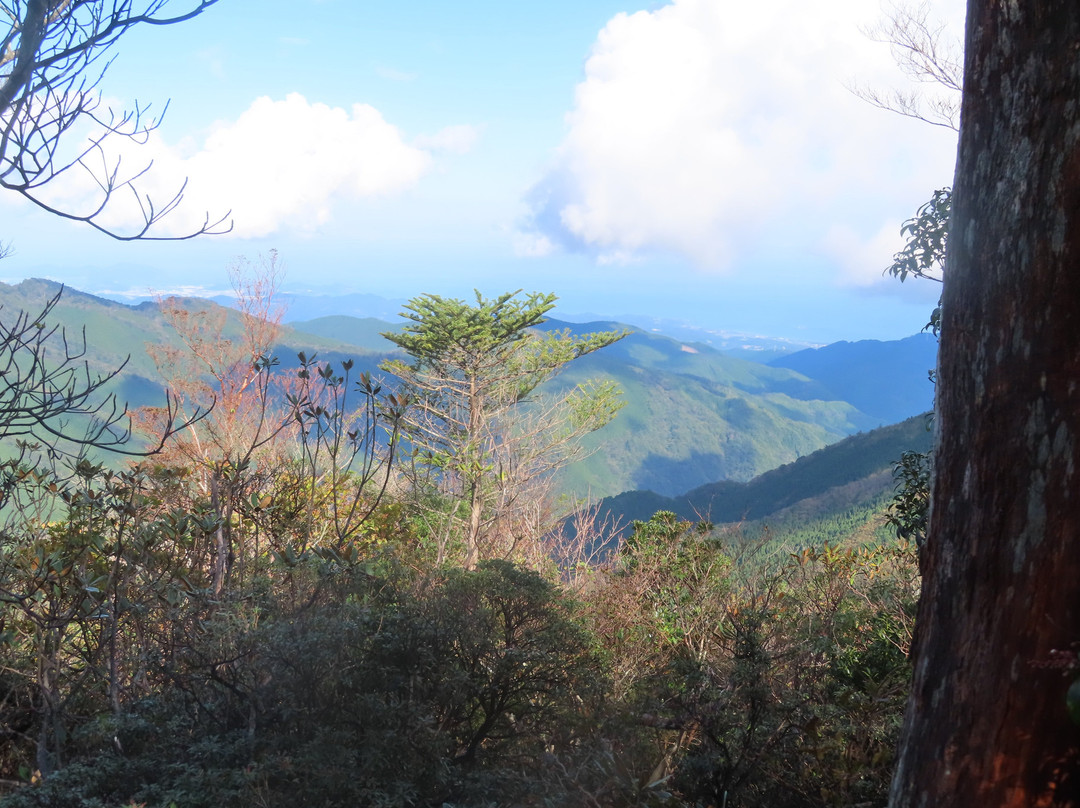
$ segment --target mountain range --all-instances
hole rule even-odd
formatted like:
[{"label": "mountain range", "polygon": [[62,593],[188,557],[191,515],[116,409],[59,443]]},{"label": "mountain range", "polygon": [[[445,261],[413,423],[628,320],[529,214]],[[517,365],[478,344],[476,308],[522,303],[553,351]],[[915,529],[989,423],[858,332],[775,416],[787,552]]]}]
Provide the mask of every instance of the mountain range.
[{"label": "mountain range", "polygon": [[[636,489],[672,497],[717,480],[744,482],[857,432],[888,424],[930,408],[933,390],[926,373],[934,364],[935,342],[926,335],[896,342],[843,343],[791,353],[766,364],[734,356],[711,346],[629,326],[629,336],[614,345],[572,363],[549,384],[555,391],[591,378],[611,379],[622,385],[626,405],[614,422],[588,438],[592,457],[566,470],[559,482],[563,492],[598,498]],[[158,372],[145,347],[149,344],[179,344],[155,302],[126,305],[66,288],[50,317],[65,326],[70,341],[80,342],[79,333],[86,333],[86,361],[92,373],[106,373],[127,362],[117,381],[116,394],[134,406],[161,404],[165,394]],[[398,326],[384,319],[336,314],[286,324],[273,351],[286,370],[297,365],[297,352],[317,353],[321,360],[353,359],[357,370],[373,370],[395,347],[379,335]],[[20,310],[38,312],[61,288],[51,281],[29,280],[16,285],[0,284],[0,318]],[[580,333],[626,327],[616,322],[574,323],[550,320],[543,327]],[[234,311],[223,309],[226,333],[239,334],[240,320]],[[191,307],[220,307],[215,301],[191,299]]]}]

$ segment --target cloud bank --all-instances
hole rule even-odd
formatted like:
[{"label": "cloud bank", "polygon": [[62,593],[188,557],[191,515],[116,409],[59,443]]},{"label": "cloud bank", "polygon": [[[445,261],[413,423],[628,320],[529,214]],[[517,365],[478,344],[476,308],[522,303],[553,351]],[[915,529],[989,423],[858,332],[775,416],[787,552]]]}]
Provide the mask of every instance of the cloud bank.
[{"label": "cloud bank", "polygon": [[[296,92],[279,101],[261,96],[234,120],[217,124],[200,142],[190,139],[172,146],[155,131],[142,146],[117,139],[110,143],[126,169],[154,164],[137,185],[141,192],[160,206],[187,182],[182,206],[164,219],[154,231],[159,235],[179,235],[199,229],[209,211],[211,220],[231,210],[235,237],[262,237],[282,230],[313,231],[332,217],[336,204],[352,200],[398,194],[416,185],[432,166],[437,152],[464,153],[476,142],[475,128],[456,125],[412,144],[371,105],[357,104],[348,109],[311,102]],[[137,207],[121,194],[112,202],[102,223],[121,229],[135,227],[141,221]],[[81,182],[67,184],[61,191],[69,203],[94,194],[86,176]]]},{"label": "cloud bank", "polygon": [[[622,261],[650,251],[676,252],[705,269],[724,270],[753,242],[782,240],[798,230],[805,249],[826,253],[846,245],[880,246],[882,227],[897,227],[907,208],[897,218],[881,200],[893,188],[905,193],[924,182],[925,197],[950,178],[954,139],[870,107],[846,89],[853,78],[887,86],[897,78],[887,47],[867,40],[858,27],[874,21],[877,11],[863,0],[837,0],[827,3],[786,0],[764,3],[677,0],[655,11],[616,15],[600,33],[591,51],[566,122],[568,130],[547,172],[527,195],[529,213],[518,240],[520,254],[544,254],[546,248],[587,251],[603,261]],[[856,225],[852,221],[880,209],[875,221]],[[864,281],[858,270],[846,269],[846,276]]]}]

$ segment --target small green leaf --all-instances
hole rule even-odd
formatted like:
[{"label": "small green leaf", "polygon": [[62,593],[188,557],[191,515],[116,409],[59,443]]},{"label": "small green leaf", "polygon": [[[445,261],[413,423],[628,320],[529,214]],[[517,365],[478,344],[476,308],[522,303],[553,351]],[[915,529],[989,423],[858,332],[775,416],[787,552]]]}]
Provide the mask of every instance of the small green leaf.
[{"label": "small green leaf", "polygon": [[1074,724],[1080,726],[1080,676],[1071,683],[1066,695],[1066,708],[1070,718]]}]

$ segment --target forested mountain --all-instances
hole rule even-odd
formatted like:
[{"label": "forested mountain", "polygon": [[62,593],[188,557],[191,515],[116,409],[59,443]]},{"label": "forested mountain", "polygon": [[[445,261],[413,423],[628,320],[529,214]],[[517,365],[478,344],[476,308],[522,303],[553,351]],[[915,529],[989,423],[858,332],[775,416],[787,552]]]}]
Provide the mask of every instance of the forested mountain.
[{"label": "forested mountain", "polygon": [[599,515],[628,526],[633,520],[648,520],[657,510],[671,511],[681,519],[719,523],[769,522],[802,525],[822,516],[834,516],[838,511],[880,505],[892,492],[895,485],[891,471],[893,465],[905,451],[928,452],[932,441],[927,415],[918,415],[897,424],[854,435],[744,482],[725,480],[703,485],[679,496],[667,497],[648,491],[629,491],[599,502]]},{"label": "forested mountain", "polygon": [[[842,359],[851,349],[809,353],[820,361],[801,363],[817,374],[736,359],[702,343],[689,343],[631,328],[624,341],[574,362],[550,384],[554,392],[590,379],[615,381],[623,387],[626,405],[614,422],[587,439],[595,455],[563,472],[561,490],[597,497],[643,488],[669,497],[717,480],[745,481],[860,430],[880,425],[882,410],[911,416],[884,385],[886,401],[874,398],[874,386],[843,383]],[[66,326],[71,343],[81,344],[80,332],[85,328],[88,364],[93,373],[107,373],[128,361],[114,386],[118,396],[133,406],[161,405],[165,394],[160,375],[145,346],[181,344],[154,302],[128,306],[66,288],[54,311],[52,319]],[[273,352],[284,370],[297,367],[297,353],[317,354],[321,361],[355,360],[355,371],[374,371],[395,347],[379,335],[396,327],[382,319],[329,316],[283,326]],[[61,288],[51,281],[29,280],[15,286],[0,286],[0,304],[7,310],[36,312]],[[889,343],[880,345],[877,355],[886,358],[876,372],[891,376],[891,387],[911,387],[919,373],[925,378],[925,360],[900,347],[890,360]],[[191,299],[190,307],[215,310],[226,334],[240,335],[240,315],[207,300]],[[549,320],[542,328],[579,334],[623,326],[605,322],[578,324]],[[834,392],[850,394],[862,407]]]},{"label": "forested mountain", "polygon": [[[608,321],[573,323],[550,319],[541,327],[578,334],[624,328],[629,336],[610,347],[571,363],[550,386],[558,391],[591,379],[616,381],[624,391],[625,407],[615,421],[586,440],[595,454],[563,472],[564,491],[601,496],[637,488],[672,497],[696,486],[718,480],[744,481],[858,431],[907,418],[929,407],[921,401],[928,386],[926,341],[918,337],[898,343],[856,343],[857,351],[840,350],[819,355],[812,350],[794,354],[790,360],[807,353],[818,361],[805,361],[821,378],[791,368],[746,361],[702,343],[686,342]],[[298,330],[359,345],[375,352],[393,347],[378,334],[393,327],[376,319],[339,316],[291,323]],[[835,389],[852,391],[872,414],[835,393]],[[843,360],[850,354],[858,370],[845,377]],[[861,388],[854,380],[860,373],[870,378]],[[897,416],[883,421],[883,411]],[[878,383],[884,374],[890,383]]]},{"label": "forested mountain", "polygon": [[[614,422],[588,440],[597,453],[568,472],[568,487],[598,496],[633,489],[645,489],[672,496],[697,485],[721,479],[749,480],[758,474],[873,424],[873,420],[846,402],[824,399],[824,389],[799,373],[729,357],[705,345],[680,342],[637,330],[606,350],[572,363],[553,384],[570,386],[592,378],[617,381],[623,389],[626,406]],[[575,331],[601,330],[614,324],[593,323],[570,326]],[[551,323],[551,328],[567,327],[567,323]]]},{"label": "forested mountain", "polygon": [[[93,374],[109,373],[124,365],[123,370],[115,382],[117,396],[134,407],[161,404],[164,396],[161,376],[146,349],[148,345],[180,345],[179,337],[162,316],[158,304],[149,302],[129,306],[65,287],[47,323],[65,327],[70,350],[80,351],[85,347],[85,360]],[[297,351],[316,352],[328,359],[355,357],[359,363],[374,367],[382,356],[356,346],[306,333],[301,334],[284,325],[275,352],[284,367],[295,367]],[[0,307],[6,315],[21,311],[37,314],[47,302],[61,291],[60,283],[32,278],[15,285],[0,284]],[[193,309],[210,308],[222,315],[222,332],[237,338],[242,330],[238,313],[206,300],[193,298],[186,301]]]}]

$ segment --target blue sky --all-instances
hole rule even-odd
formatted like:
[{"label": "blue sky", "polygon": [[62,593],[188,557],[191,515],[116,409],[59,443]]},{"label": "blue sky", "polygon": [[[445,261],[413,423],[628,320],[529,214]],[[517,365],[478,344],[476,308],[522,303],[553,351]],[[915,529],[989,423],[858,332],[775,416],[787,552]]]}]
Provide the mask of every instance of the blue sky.
[{"label": "blue sky", "polygon": [[[737,0],[481,2],[362,2],[358,0],[223,0],[199,18],[171,28],[136,30],[122,40],[102,87],[110,105],[170,104],[164,122],[145,146],[113,144],[125,167],[155,163],[142,190],[161,200],[188,177],[186,205],[163,223],[162,234],[177,233],[231,209],[235,227],[228,235],[182,242],[119,243],[80,225],[55,220],[14,198],[0,198],[1,239],[12,242],[16,253],[0,262],[0,279],[46,276],[90,292],[221,291],[230,261],[277,249],[286,266],[285,288],[294,291],[467,295],[474,286],[489,294],[519,288],[557,293],[564,312],[649,313],[721,329],[817,342],[907,336],[922,327],[938,291],[933,284],[900,284],[880,274],[900,242],[899,226],[935,189],[951,183],[955,134],[875,109],[851,93],[849,86],[903,86],[887,46],[871,41],[859,30],[877,21],[880,9],[866,0],[787,0],[750,4]],[[88,204],[90,188],[76,178],[53,192],[73,204]],[[939,0],[934,11],[958,33],[963,2]],[[131,222],[131,211],[120,199],[110,214],[117,228]]]}]

